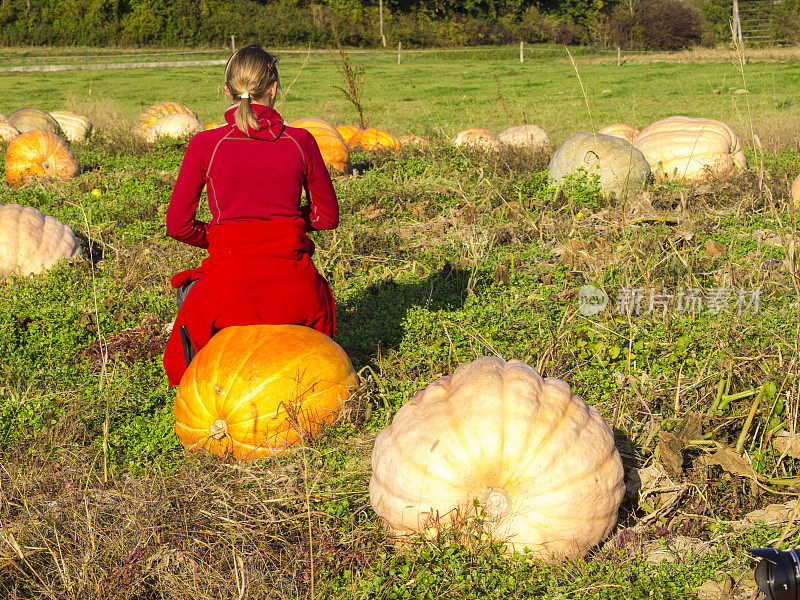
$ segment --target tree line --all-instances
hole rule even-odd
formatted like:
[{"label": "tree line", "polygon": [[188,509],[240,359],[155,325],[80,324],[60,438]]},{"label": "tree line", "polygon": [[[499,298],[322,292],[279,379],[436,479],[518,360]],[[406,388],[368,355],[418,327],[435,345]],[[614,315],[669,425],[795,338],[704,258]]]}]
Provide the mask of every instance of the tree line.
[{"label": "tree line", "polygon": [[[378,28],[380,0],[0,0],[0,45],[178,46],[203,47],[225,46],[231,35],[242,41],[257,40],[272,46],[333,47],[337,34],[343,45],[368,47],[382,44]],[[514,43],[519,41],[582,44],[629,49],[674,49],[701,44],[711,45],[729,40],[730,0],[383,0],[384,33],[389,44],[403,43],[404,47],[447,46]],[[799,0],[785,0],[782,4],[783,20],[775,24],[789,32],[798,31]]]}]

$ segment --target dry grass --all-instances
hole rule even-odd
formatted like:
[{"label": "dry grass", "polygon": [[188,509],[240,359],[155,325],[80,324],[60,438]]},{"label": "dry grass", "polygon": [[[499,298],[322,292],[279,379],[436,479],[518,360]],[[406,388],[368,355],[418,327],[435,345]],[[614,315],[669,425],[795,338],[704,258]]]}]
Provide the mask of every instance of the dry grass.
[{"label": "dry grass", "polygon": [[[323,502],[344,498],[350,499],[352,519],[365,509],[365,459],[355,485],[333,488],[325,485],[324,457],[314,448],[302,448],[286,460],[250,464],[201,459],[188,460],[185,470],[173,475],[138,478],[119,476],[104,483],[91,457],[73,457],[71,464],[25,460],[5,462],[0,473],[0,593],[5,598],[73,598],[77,599],[212,598],[313,598],[311,573],[327,565],[368,564],[376,555],[378,538],[362,527],[343,535],[349,528],[319,509]],[[370,440],[347,440],[358,456],[366,453]]]},{"label": "dry grass", "polygon": [[[730,63],[732,51],[729,47],[719,47],[715,48],[695,48],[686,50],[666,52],[623,52],[623,58],[624,62],[647,64],[654,63]],[[747,62],[793,62],[800,59],[800,46],[787,46],[781,47],[753,48],[746,48],[746,54]],[[575,62],[590,64],[616,64],[617,60],[616,54],[610,54],[606,56],[580,59]]]}]

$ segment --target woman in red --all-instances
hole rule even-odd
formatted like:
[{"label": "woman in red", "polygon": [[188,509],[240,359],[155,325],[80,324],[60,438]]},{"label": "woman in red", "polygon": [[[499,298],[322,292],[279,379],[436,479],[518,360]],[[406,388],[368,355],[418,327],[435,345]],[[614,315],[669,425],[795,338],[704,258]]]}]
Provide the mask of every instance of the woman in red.
[{"label": "woman in red", "polygon": [[[335,326],[335,306],[329,285],[312,264],[314,245],[307,236],[308,231],[334,229],[338,226],[339,208],[333,185],[314,138],[307,131],[286,126],[273,107],[279,82],[275,58],[255,44],[235,52],[226,66],[224,92],[236,103],[225,112],[226,126],[198,133],[190,141],[172,194],[166,217],[168,235],[181,242],[207,249],[209,254],[200,267],[174,275],[171,285],[178,289],[179,311],[163,358],[170,385],[178,384],[191,358],[221,329],[228,326],[256,324],[301,324],[333,337]],[[196,209],[205,186],[211,215],[209,224],[196,219]],[[305,188],[308,204],[301,206],[301,192]]]}]

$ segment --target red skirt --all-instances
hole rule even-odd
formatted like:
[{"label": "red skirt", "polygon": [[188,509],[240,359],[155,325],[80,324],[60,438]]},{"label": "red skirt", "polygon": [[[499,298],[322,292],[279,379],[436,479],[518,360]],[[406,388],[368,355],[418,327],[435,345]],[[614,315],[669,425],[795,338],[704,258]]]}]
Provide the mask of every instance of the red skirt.
[{"label": "red skirt", "polygon": [[186,326],[195,353],[204,347],[215,333],[226,327],[256,324],[295,324],[308,326],[333,338],[335,330],[335,305],[330,286],[315,268],[312,259],[315,247],[306,234],[302,219],[294,220],[260,221],[214,225],[209,234],[209,255],[198,268],[176,274],[171,282],[175,289],[192,280],[198,281],[189,291],[179,311],[166,347],[163,362],[171,386],[178,384],[187,367],[179,328]]}]

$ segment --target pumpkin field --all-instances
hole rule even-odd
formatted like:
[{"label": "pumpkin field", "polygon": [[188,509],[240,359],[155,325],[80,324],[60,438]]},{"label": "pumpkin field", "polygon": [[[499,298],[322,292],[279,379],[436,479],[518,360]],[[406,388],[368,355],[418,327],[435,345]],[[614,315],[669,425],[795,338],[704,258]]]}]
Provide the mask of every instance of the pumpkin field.
[{"label": "pumpkin field", "polygon": [[[752,52],[747,60],[729,50],[618,57],[585,49],[531,47],[521,63],[517,47],[421,52],[277,53],[282,87],[275,107],[287,121],[321,136],[327,122],[349,134],[366,126],[385,132],[346,149],[346,162],[330,164],[341,213],[338,229],[312,233],[315,265],[331,284],[337,307],[335,343],[327,350],[355,370],[339,376],[350,396],[335,419],[271,457],[247,460],[184,448],[175,429],[188,400],[168,386],[161,359],[177,309],[170,277],[199,264],[207,252],[172,240],[165,232],[166,209],[191,133],[223,119],[222,66],[0,74],[0,148],[0,290],[0,596],[7,599],[140,600],[162,598],[235,599],[722,599],[757,598],[749,547],[800,547],[800,234],[800,190],[791,190],[800,170],[799,70],[796,47]],[[470,474],[500,471],[485,449],[494,435],[535,419],[522,410],[496,411],[487,404],[499,379],[497,395],[533,397],[540,421],[566,422],[536,439],[536,452],[553,460],[526,462],[505,479],[527,476],[531,490],[565,489],[553,521],[534,524],[551,532],[566,523],[587,535],[581,553],[571,546],[556,559],[491,532],[509,496],[499,483],[442,526],[401,533],[370,495],[415,494],[418,481],[443,479],[433,465],[415,465],[414,475],[372,465],[373,448],[391,455],[399,470],[426,440],[478,440],[453,461]],[[33,273],[9,250],[25,217],[45,223],[36,211],[71,229],[66,259]],[[13,163],[28,150],[24,144],[56,144],[70,161],[63,171],[48,163],[37,178]],[[692,156],[708,153],[711,162],[696,171],[667,165],[687,138]],[[624,188],[605,176],[606,155],[623,148],[627,167]],[[527,147],[500,133],[521,125],[536,125],[547,140]],[[170,136],[163,115],[178,111],[184,135]],[[425,408],[453,386],[450,412]],[[256,343],[219,335],[231,352],[245,352]],[[46,140],[25,119],[57,123]],[[294,342],[288,334],[263,353],[276,356]]]}]

